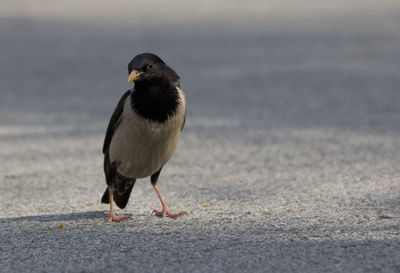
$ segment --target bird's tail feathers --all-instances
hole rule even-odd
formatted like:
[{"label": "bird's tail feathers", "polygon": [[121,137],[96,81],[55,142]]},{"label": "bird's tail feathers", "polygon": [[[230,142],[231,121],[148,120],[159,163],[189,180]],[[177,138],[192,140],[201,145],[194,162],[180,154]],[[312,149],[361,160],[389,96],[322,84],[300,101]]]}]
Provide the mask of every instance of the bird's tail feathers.
[{"label": "bird's tail feathers", "polygon": [[129,183],[123,192],[115,191],[114,192],[114,201],[117,205],[118,207],[122,209],[126,207],[127,204],[130,197],[131,192],[135,183],[134,181],[133,183]]},{"label": "bird's tail feathers", "polygon": [[107,187],[101,199],[101,203],[108,204],[109,204],[109,188]]},{"label": "bird's tail feathers", "polygon": [[[114,201],[118,207],[122,209],[125,208],[129,200],[131,192],[135,183],[136,182],[131,180],[130,183],[125,182],[120,184],[118,189],[115,189],[114,192],[113,197]],[[109,194],[109,187],[107,187],[101,199],[101,203],[109,204],[110,203]]]}]

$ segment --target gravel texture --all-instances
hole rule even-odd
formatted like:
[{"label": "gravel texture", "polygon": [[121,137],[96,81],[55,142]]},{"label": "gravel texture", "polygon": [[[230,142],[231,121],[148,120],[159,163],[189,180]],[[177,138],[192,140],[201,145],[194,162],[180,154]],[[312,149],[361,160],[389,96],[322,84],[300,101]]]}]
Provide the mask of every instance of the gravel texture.
[{"label": "gravel texture", "polygon": [[[176,17],[169,23],[156,25],[152,17],[142,19],[129,26],[125,20],[105,23],[94,16],[79,21],[42,16],[28,16],[22,12],[0,17],[0,272],[325,272],[400,272],[400,39],[398,5],[386,0],[387,7],[374,14],[371,4],[347,14],[331,16],[326,21],[291,15],[294,21],[259,19],[245,23],[229,24],[229,18],[202,24],[184,15],[184,25],[178,25]],[[127,208],[116,213],[131,215],[133,220],[122,223],[104,223],[108,207],[98,202],[105,188],[101,148],[108,120],[120,96],[128,89],[126,65],[132,56],[143,51],[155,51],[181,75],[188,102],[188,117],[177,153],[160,174],[159,187],[172,211],[186,210],[189,214],[176,220],[156,218],[150,211],[161,207],[148,179],[138,180]],[[161,22],[168,22],[168,15],[163,15]],[[245,9],[250,19],[252,10]]]}]

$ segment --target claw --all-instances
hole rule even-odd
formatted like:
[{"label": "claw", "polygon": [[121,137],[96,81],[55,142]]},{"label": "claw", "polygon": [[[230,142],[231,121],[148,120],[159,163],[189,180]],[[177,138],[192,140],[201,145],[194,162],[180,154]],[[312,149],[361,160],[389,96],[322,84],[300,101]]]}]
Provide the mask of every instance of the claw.
[{"label": "claw", "polygon": [[157,216],[161,218],[168,217],[175,219],[183,215],[188,214],[188,213],[184,211],[176,213],[172,213],[170,212],[168,207],[162,198],[162,197],[157,185],[154,184],[153,187],[157,194],[159,198],[163,208],[161,212],[157,210],[153,210],[153,211],[155,214]]},{"label": "claw", "polygon": [[108,214],[107,219],[106,217],[106,222],[123,222],[128,220],[132,218],[129,216],[123,216],[119,217],[114,214]]},{"label": "claw", "polygon": [[176,213],[171,213],[170,211],[164,210],[163,211],[153,210],[153,211],[157,217],[163,218],[167,217],[175,219],[179,217],[180,216],[188,214],[186,211],[184,211]]}]

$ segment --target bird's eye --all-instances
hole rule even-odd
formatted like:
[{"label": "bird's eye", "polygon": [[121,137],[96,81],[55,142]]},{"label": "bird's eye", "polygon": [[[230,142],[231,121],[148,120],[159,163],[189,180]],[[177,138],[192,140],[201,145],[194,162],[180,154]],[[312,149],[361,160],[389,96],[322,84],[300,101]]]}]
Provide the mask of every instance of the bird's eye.
[{"label": "bird's eye", "polygon": [[147,64],[143,66],[142,66],[141,70],[144,72],[148,72],[152,66],[152,64]]}]

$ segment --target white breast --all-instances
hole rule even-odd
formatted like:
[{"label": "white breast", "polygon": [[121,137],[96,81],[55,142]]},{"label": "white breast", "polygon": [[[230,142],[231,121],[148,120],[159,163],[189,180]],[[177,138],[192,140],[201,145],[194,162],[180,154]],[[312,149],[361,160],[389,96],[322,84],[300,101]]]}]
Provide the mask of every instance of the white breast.
[{"label": "white breast", "polygon": [[130,95],[125,101],[121,121],[112,138],[110,146],[110,162],[117,162],[117,171],[123,176],[135,178],[141,178],[149,176],[153,174],[166,164],[176,150],[185,114],[185,100],[183,92],[179,90],[180,105],[176,113],[164,123],[152,122],[145,120],[136,114],[132,109],[130,103]]}]

